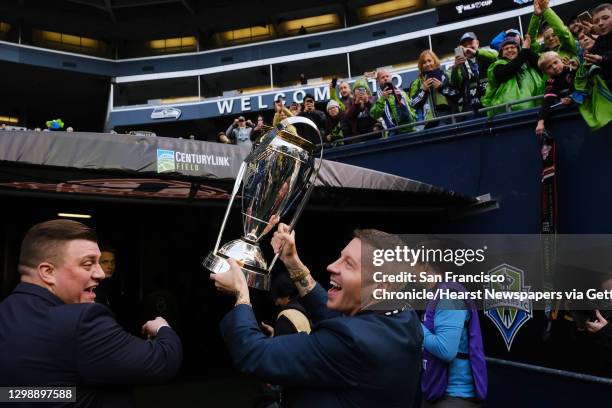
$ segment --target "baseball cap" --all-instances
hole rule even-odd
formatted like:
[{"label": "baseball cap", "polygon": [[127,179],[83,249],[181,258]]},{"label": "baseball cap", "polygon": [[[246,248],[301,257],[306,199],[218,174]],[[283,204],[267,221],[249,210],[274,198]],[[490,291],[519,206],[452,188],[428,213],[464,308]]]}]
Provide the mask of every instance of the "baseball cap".
[{"label": "baseball cap", "polygon": [[477,39],[477,37],[474,32],[466,32],[461,36],[460,41],[460,43],[462,43],[467,40],[473,40]]},{"label": "baseball cap", "polygon": [[510,29],[506,31],[506,36],[515,36],[520,37],[521,35],[521,34],[518,30],[514,29]]},{"label": "baseball cap", "polygon": [[238,119],[240,121],[244,121],[245,119],[245,117],[243,116],[239,116]]}]

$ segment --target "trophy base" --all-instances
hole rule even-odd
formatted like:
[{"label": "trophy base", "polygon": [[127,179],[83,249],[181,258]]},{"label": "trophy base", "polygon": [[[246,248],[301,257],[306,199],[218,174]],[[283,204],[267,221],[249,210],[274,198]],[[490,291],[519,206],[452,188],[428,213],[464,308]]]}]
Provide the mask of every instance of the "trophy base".
[{"label": "trophy base", "polygon": [[[269,272],[251,267],[245,263],[241,268],[241,270],[245,276],[248,286],[256,289],[269,291],[271,281]],[[214,273],[223,273],[229,271],[229,264],[227,261],[228,257],[221,253],[216,253],[210,252],[202,263],[205,268]]]}]

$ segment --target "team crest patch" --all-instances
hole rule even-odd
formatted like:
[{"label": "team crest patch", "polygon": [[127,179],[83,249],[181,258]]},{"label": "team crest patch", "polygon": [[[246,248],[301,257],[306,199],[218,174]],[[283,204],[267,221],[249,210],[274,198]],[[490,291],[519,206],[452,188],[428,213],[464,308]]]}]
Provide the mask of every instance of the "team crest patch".
[{"label": "team crest patch", "polygon": [[172,172],[176,170],[175,157],[174,159],[175,153],[173,150],[157,149],[157,169],[158,173],[168,172]]},{"label": "team crest patch", "polygon": [[503,293],[514,292],[526,292],[530,290],[530,286],[524,286],[524,271],[506,264],[502,264],[488,271],[488,275],[502,275],[505,277],[504,282],[494,282],[484,285],[485,290],[499,292],[501,299],[497,298],[493,299],[486,297],[484,303],[484,312],[487,317],[492,320],[502,335],[508,351],[510,350],[513,341],[520,328],[533,316],[532,303],[530,299],[526,300],[514,299],[510,296],[504,298]]}]

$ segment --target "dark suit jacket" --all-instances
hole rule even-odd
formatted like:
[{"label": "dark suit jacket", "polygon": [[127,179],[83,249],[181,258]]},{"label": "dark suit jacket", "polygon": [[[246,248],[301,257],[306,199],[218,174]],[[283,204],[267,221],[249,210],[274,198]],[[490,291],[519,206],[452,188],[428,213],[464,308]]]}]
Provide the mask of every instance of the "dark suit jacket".
[{"label": "dark suit jacket", "polygon": [[351,407],[366,408],[370,407],[405,408],[412,406],[418,386],[421,361],[422,331],[418,318],[413,310],[409,309],[391,316],[374,313],[363,313],[350,317],[329,311],[325,306],[327,295],[318,283],[314,290],[300,300],[315,324],[310,335],[303,333],[268,338],[260,331],[251,307],[244,305],[237,306],[225,316],[221,323],[222,334],[236,366],[243,372],[255,375],[265,381],[286,386],[283,394],[286,405],[292,407]]},{"label": "dark suit jacket", "polygon": [[176,374],[182,361],[182,345],[177,335],[171,328],[162,327],[154,340],[144,340],[128,334],[117,324],[110,310],[105,306],[93,303],[81,304],[66,304],[45,288],[30,283],[20,283],[16,288],[0,305],[0,386],[77,386],[77,406],[90,407],[117,406],[130,406],[131,393],[128,386],[134,384],[168,380]]}]

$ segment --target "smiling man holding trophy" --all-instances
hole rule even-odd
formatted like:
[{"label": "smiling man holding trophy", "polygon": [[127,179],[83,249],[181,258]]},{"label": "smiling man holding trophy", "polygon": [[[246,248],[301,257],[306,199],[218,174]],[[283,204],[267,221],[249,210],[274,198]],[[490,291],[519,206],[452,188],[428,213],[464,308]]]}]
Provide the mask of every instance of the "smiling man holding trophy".
[{"label": "smiling man holding trophy", "polygon": [[[221,332],[236,367],[242,372],[254,375],[261,380],[283,386],[282,406],[295,408],[306,407],[402,407],[412,407],[418,385],[423,335],[417,315],[408,305],[392,306],[389,310],[370,307],[373,284],[366,274],[362,277],[361,250],[372,250],[374,241],[381,237],[394,242],[395,237],[377,230],[357,231],[355,236],[342,251],[339,258],[327,267],[331,287],[327,293],[312,277],[298,256],[293,226],[312,188],[312,182],[308,187],[290,225],[280,223],[272,239],[272,246],[276,255],[268,269],[257,245],[258,240],[278,223],[284,208],[300,195],[294,190],[298,182],[287,174],[300,175],[302,159],[287,164],[288,157],[297,158],[299,150],[284,146],[297,135],[278,129],[270,134],[274,139],[267,138],[245,162],[237,180],[244,180],[243,200],[244,236],[219,248],[220,239],[204,264],[214,272],[210,276],[219,290],[236,297],[235,307],[220,321]],[[269,281],[269,271],[278,257],[283,262],[300,295],[300,302],[315,324],[310,334],[299,333],[269,338],[261,331],[250,304],[249,287],[266,288]],[[267,159],[275,163],[259,163]],[[253,171],[265,167],[266,172]],[[235,185],[232,201],[238,189]]]}]

